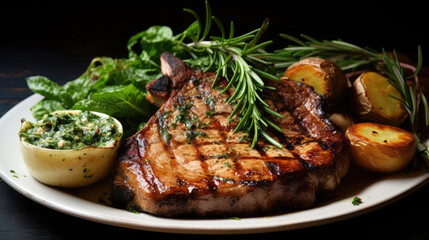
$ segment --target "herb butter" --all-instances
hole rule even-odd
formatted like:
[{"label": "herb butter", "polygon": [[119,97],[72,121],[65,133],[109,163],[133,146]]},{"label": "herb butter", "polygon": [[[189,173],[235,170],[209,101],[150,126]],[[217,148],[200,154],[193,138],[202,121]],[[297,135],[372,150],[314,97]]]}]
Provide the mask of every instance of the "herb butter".
[{"label": "herb butter", "polygon": [[34,123],[26,121],[24,123],[23,129],[19,134],[22,140],[39,147],[53,149],[62,149],[66,150],[73,149],[77,149],[89,146],[104,146],[114,140],[121,136],[121,134],[118,129],[118,124],[111,118],[104,118],[88,111],[84,111],[78,114],[70,112],[54,113],[44,115],[43,119]]},{"label": "herb butter", "polygon": [[99,181],[106,177],[112,169],[117,155],[117,151],[120,145],[123,131],[121,123],[117,120],[105,114],[94,112],[88,112],[77,110],[67,110],[65,111],[58,111],[44,116],[42,120],[34,123],[27,121],[22,122],[21,128],[19,134],[23,159],[31,176],[39,181],[48,185],[63,187],[79,187],[86,186]]}]

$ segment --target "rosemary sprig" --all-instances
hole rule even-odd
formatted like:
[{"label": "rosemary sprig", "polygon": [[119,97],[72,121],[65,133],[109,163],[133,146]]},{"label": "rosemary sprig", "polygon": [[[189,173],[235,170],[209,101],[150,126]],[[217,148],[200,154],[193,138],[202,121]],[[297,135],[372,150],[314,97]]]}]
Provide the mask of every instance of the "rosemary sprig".
[{"label": "rosemary sprig", "polygon": [[[420,155],[421,159],[425,164],[426,169],[429,170],[429,149],[427,145],[421,138],[419,131],[420,109],[423,109],[425,125],[429,126],[428,104],[425,95],[413,85],[408,85],[404,76],[403,70],[399,63],[395,50],[394,53],[394,58],[389,56],[383,51],[382,57],[384,65],[381,66],[393,86],[395,86],[404,98],[404,100],[393,97],[399,101],[400,101],[409,114],[409,121],[412,133],[413,133],[417,143],[416,151]],[[419,61],[417,65],[416,71],[413,76],[416,76],[420,70],[422,56],[420,47],[419,46],[418,57]],[[420,165],[420,162],[414,160],[414,165],[417,169]]]},{"label": "rosemary sprig", "polygon": [[352,70],[362,66],[366,66],[380,61],[382,58],[379,53],[369,49],[363,48],[353,44],[339,40],[326,40],[320,41],[301,33],[302,40],[286,34],[280,34],[280,36],[296,44],[295,45],[291,45],[285,48],[274,51],[272,54],[267,54],[263,57],[276,63],[274,67],[281,68],[286,68],[295,62],[308,57],[319,57],[332,60],[344,71]]},{"label": "rosemary sprig", "polygon": [[[217,18],[211,15],[211,8],[206,0],[206,21],[204,27],[197,13],[189,9],[184,10],[193,15],[196,20],[182,33],[177,36],[180,41],[180,45],[189,55],[195,59],[205,56],[209,57],[209,64],[203,71],[216,70],[216,76],[212,86],[214,87],[219,77],[223,77],[229,82],[223,92],[234,85],[235,91],[229,98],[228,102],[238,102],[236,106],[229,117],[230,119],[237,113],[241,118],[239,124],[235,127],[235,132],[243,131],[253,135],[252,149],[256,144],[260,136],[281,149],[282,145],[267,133],[267,129],[271,127],[281,132],[283,132],[278,126],[268,119],[267,114],[277,117],[284,117],[276,112],[270,110],[268,105],[263,99],[263,90],[268,89],[274,90],[272,87],[266,86],[263,79],[266,78],[274,80],[278,80],[279,78],[260,69],[249,63],[256,62],[267,67],[271,63],[261,61],[253,55],[259,53],[268,45],[273,41],[258,42],[268,26],[268,20],[264,21],[261,27],[245,34],[238,36],[234,36],[234,25],[231,21],[228,37],[222,24]],[[221,37],[212,36],[210,40],[206,40],[211,29],[213,20],[221,32]],[[192,39],[191,43],[184,43],[185,38]]]},{"label": "rosemary sprig", "polygon": [[[390,84],[396,88],[401,94],[404,100],[394,98],[400,101],[409,114],[410,131],[414,134],[417,143],[417,147],[416,151],[425,164],[425,168],[429,170],[429,149],[426,143],[422,141],[419,132],[419,122],[421,111],[424,115],[425,125],[429,125],[429,110],[427,99],[421,90],[417,88],[415,84],[408,85],[401,66],[395,51],[393,51],[395,57],[390,57],[384,50],[380,53],[371,49],[365,48],[340,40],[327,40],[319,41],[311,37],[301,34],[302,40],[286,34],[280,35],[295,44],[282,49],[277,50],[270,54],[264,54],[264,59],[275,62],[274,66],[283,70],[295,62],[310,56],[319,57],[332,60],[335,63],[345,72],[352,71],[360,67],[378,66],[390,81]],[[418,48],[418,60],[416,70],[412,78],[419,74],[422,64],[422,52],[420,46]],[[420,161],[415,161],[414,167],[420,165]]]}]

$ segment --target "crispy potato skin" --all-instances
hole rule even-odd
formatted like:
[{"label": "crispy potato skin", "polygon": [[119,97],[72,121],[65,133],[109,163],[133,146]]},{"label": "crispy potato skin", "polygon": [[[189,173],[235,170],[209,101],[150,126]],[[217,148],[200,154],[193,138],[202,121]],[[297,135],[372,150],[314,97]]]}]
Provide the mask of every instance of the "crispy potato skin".
[{"label": "crispy potato skin", "polygon": [[416,146],[416,142],[412,133],[403,129],[394,126],[375,123],[357,123],[348,128],[345,135],[350,141],[350,149],[352,160],[358,165],[365,169],[372,171],[383,173],[393,173],[401,170],[411,162],[415,153]]},{"label": "crispy potato skin", "polygon": [[335,104],[335,101],[341,99],[344,93],[346,88],[347,82],[346,78],[343,72],[333,62],[329,60],[316,57],[310,57],[301,60],[289,66],[285,72],[284,77],[294,81],[300,82],[311,86],[314,88],[315,92],[325,97],[331,104]]},{"label": "crispy potato skin", "polygon": [[377,122],[377,123],[393,125],[397,126],[401,125],[408,116],[407,112],[400,101],[391,97],[392,96],[402,99],[401,93],[389,83],[387,78],[375,72],[364,72],[354,81],[352,89],[353,100],[353,104],[357,114],[362,121]]}]

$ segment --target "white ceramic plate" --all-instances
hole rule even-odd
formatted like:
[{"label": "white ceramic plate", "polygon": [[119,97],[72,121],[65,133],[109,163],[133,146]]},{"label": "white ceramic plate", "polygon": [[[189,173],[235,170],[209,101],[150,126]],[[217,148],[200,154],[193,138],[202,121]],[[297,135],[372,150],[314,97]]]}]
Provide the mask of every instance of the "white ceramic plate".
[{"label": "white ceramic plate", "polygon": [[[270,216],[236,219],[184,219],[162,218],[143,213],[137,214],[108,206],[110,183],[108,179],[101,183],[84,188],[66,190],[50,187],[40,183],[29,175],[21,156],[18,134],[21,118],[33,120],[29,108],[41,99],[40,95],[35,94],[15,106],[0,119],[0,150],[1,154],[0,165],[0,176],[9,185],[25,196],[43,205],[61,212],[81,218],[106,224],[130,228],[154,231],[177,233],[208,233],[212,234],[235,233],[252,233],[294,229],[324,224],[345,219],[365,213],[386,205],[406,195],[426,183],[429,178],[429,173],[423,172],[407,174],[399,174],[384,176],[376,175],[366,172],[360,171],[356,168],[352,168],[332,198],[319,201],[317,205],[311,209]],[[351,201],[354,196],[360,197],[364,203],[357,206],[352,205]]]}]

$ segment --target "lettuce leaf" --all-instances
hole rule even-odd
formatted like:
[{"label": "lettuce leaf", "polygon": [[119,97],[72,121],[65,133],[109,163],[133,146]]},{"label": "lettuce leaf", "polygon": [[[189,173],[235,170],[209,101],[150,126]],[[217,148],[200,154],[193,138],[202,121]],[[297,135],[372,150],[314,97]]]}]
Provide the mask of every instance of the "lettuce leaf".
[{"label": "lettuce leaf", "polygon": [[[129,58],[131,59],[140,58],[141,61],[149,66],[155,67],[159,68],[160,60],[160,56],[163,52],[168,51],[174,53],[177,45],[176,39],[170,27],[166,26],[152,26],[146,30],[138,33],[132,36],[129,40],[127,44],[127,48],[129,52]],[[141,52],[138,54],[134,49],[140,47]]]},{"label": "lettuce leaf", "polygon": [[27,84],[30,89],[34,92],[39,94],[50,100],[54,100],[60,103],[66,108],[73,106],[73,99],[70,93],[61,86],[54,82],[43,76],[33,76],[26,78]]},{"label": "lettuce leaf", "polygon": [[44,115],[59,110],[64,110],[66,109],[60,102],[56,100],[47,99],[43,99],[37,103],[30,108],[31,111],[33,116],[37,119],[41,119]]},{"label": "lettuce leaf", "polygon": [[116,88],[109,87],[110,91],[106,91],[106,90],[95,93],[90,94],[89,97],[76,102],[72,109],[81,110],[87,110],[101,112],[105,113],[112,116],[118,117],[130,117],[145,116],[147,117],[151,115],[151,111],[150,103],[146,99],[146,93],[142,92],[136,87],[132,84],[128,85],[128,86],[120,88],[114,87]]}]

